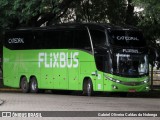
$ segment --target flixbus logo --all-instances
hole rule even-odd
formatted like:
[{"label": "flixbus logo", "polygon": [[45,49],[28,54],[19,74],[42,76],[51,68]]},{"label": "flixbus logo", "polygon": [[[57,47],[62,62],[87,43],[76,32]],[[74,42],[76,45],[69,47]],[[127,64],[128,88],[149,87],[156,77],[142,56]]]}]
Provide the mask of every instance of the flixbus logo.
[{"label": "flixbus logo", "polygon": [[63,68],[67,67],[70,68],[74,67],[72,68],[77,68],[79,64],[78,58],[76,57],[80,54],[78,52],[64,53],[65,52],[50,53],[42,52],[38,54],[38,66],[39,68],[43,66],[43,67],[48,68]]}]

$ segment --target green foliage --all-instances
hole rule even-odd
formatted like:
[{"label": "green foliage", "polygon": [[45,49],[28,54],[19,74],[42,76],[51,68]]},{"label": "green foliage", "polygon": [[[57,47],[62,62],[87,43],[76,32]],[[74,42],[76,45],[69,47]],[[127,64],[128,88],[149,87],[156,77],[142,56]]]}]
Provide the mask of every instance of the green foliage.
[{"label": "green foliage", "polygon": [[144,31],[146,38],[147,39],[151,42],[155,43],[155,40],[160,38],[160,1],[158,0],[135,0],[135,5],[144,9],[144,10],[139,13],[139,21],[138,26],[142,28]]},{"label": "green foliage", "polygon": [[75,6],[73,7],[75,7],[76,17],[76,21],[81,22],[79,21],[92,22],[105,22],[107,21],[106,17],[107,11],[107,1],[101,0],[85,0],[87,1],[75,2]]},{"label": "green foliage", "polygon": [[[1,27],[3,28],[10,27],[14,27],[12,26],[16,23],[17,24],[16,22],[19,22],[21,24],[25,21],[27,21],[32,14],[35,14],[36,10],[32,10],[34,9],[32,8],[34,3],[33,2],[32,0],[29,4],[29,2],[23,2],[20,0],[11,1],[7,0],[2,0],[1,2],[0,0],[0,5],[1,15],[4,17],[0,19]],[[35,11],[34,13],[32,12]]]},{"label": "green foliage", "polygon": [[144,8],[143,9],[142,11],[138,13],[139,19],[139,21],[137,25],[138,26],[143,30],[145,38],[148,40],[148,44],[150,49],[150,60],[153,66],[156,62],[158,67],[160,66],[160,44],[157,44],[156,41],[159,40],[160,42],[160,1],[158,0],[134,0],[135,3],[134,4],[140,8]]},{"label": "green foliage", "polygon": [[[99,22],[117,24],[127,24],[137,26],[143,29],[146,37],[149,40],[155,41],[155,39],[159,38],[160,34],[160,4],[159,0],[32,0],[28,1],[16,0],[1,0],[0,3],[0,16],[1,14],[0,23],[0,28],[1,32],[4,28],[15,28],[24,26],[28,27],[29,26],[36,26],[36,27],[40,26],[46,22],[48,26],[54,23],[65,22],[75,21],[78,22]],[[134,6],[137,6],[143,8],[144,10],[138,13],[137,14],[134,10]]]},{"label": "green foliage", "polygon": [[[135,16],[134,15],[133,10],[128,9],[130,6],[130,8],[134,7],[129,4],[126,0],[85,0],[81,1],[77,1],[73,2],[72,6],[71,11],[68,11],[65,17],[66,19],[65,18],[66,22],[68,18],[68,22],[71,19],[78,22],[84,21],[82,22],[99,22],[117,24],[129,24],[131,25],[136,24]],[[132,19],[128,19],[128,15],[130,15],[129,17]],[[72,14],[73,12],[74,10],[74,15]],[[67,16],[69,15],[70,17]]]},{"label": "green foliage", "polygon": [[65,2],[67,7],[72,0],[32,0],[28,1],[16,0],[1,0],[0,3],[0,11],[1,15],[0,22],[0,29],[5,28],[14,28],[24,26],[40,26],[46,22],[51,19],[53,19],[58,16],[62,11],[63,13],[63,6],[65,9],[65,5],[64,4]]},{"label": "green foliage", "polygon": [[[73,0],[32,0],[28,1],[14,0],[1,0],[0,3],[0,7],[1,13],[4,17],[0,19],[1,26],[0,27],[3,28],[14,28],[22,26],[40,26],[46,22],[49,24],[55,23],[56,22],[60,22],[60,17],[61,19],[62,17],[61,22],[67,21],[86,22],[102,22],[104,23],[109,22],[113,24],[132,24],[130,25],[136,24],[136,22],[132,20],[135,18],[134,14],[132,10],[130,11],[128,10],[130,3],[128,4],[126,0]],[[126,16],[130,15],[128,18]],[[128,1],[132,1],[133,0],[128,0]],[[72,3],[71,5],[70,7],[70,3]],[[130,18],[132,19],[127,19]]]}]

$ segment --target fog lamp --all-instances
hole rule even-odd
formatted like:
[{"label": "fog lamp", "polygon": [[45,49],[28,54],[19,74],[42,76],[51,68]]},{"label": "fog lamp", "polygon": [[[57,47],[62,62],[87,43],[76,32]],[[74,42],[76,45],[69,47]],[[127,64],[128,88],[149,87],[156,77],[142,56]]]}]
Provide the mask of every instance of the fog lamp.
[{"label": "fog lamp", "polygon": [[118,89],[118,87],[114,85],[111,87],[114,89]]}]

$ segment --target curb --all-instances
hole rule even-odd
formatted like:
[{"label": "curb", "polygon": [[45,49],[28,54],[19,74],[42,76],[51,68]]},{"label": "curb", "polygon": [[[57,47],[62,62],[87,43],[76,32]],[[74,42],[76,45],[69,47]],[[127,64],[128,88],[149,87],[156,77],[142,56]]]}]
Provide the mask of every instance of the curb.
[{"label": "curb", "polygon": [[0,92],[20,92],[21,90],[22,89],[18,89],[14,88],[16,89],[12,88],[0,88]]}]

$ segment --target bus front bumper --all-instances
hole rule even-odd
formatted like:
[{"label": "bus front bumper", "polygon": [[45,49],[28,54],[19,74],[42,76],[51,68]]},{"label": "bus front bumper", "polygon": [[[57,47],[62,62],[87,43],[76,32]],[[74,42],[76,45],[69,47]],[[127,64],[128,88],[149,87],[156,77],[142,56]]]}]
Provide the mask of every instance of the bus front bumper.
[{"label": "bus front bumper", "polygon": [[145,80],[141,81],[131,82],[123,81],[123,82],[119,80],[113,81],[112,79],[112,81],[107,79],[107,80],[104,81],[104,91],[113,92],[148,92],[150,89],[149,83],[148,79],[146,82]]}]

